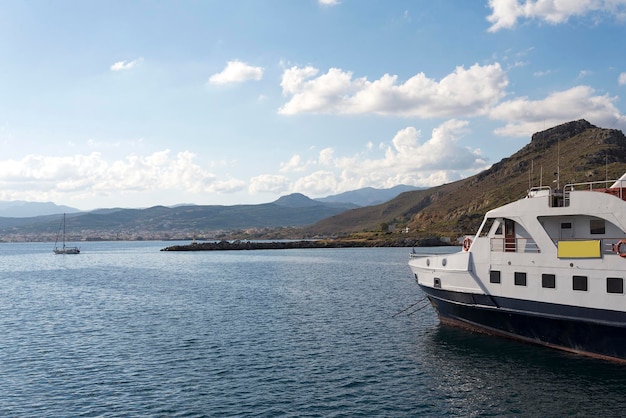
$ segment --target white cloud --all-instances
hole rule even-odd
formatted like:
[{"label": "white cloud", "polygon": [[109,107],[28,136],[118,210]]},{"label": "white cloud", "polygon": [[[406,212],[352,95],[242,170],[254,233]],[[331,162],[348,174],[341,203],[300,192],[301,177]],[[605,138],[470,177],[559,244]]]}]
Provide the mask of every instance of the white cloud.
[{"label": "white cloud", "polygon": [[263,174],[250,179],[249,191],[252,193],[281,193],[287,191],[289,186],[289,180],[286,176]]},{"label": "white cloud", "polygon": [[281,167],[279,171],[282,172],[291,172],[296,171],[300,172],[305,170],[312,163],[310,162],[303,163],[300,155],[297,154],[292,156],[290,160],[286,163],[281,163]]},{"label": "white cloud", "polygon": [[113,64],[110,68],[113,71],[120,71],[129,70],[131,69],[143,61],[143,58],[138,58],[138,59],[130,61],[120,61]]},{"label": "white cloud", "polygon": [[504,96],[508,80],[500,65],[498,63],[484,66],[476,64],[467,69],[460,67],[439,81],[430,79],[423,73],[418,74],[401,84],[397,84],[398,77],[386,74],[379,79],[371,82],[364,78],[353,79],[353,74],[334,67],[318,77],[318,70],[310,66],[304,68],[292,67],[284,71],[282,81],[283,95],[290,99],[279,109],[279,113],[289,115],[308,112],[317,113],[362,114],[369,113],[421,118],[463,116],[471,116],[484,114]]},{"label": "white cloud", "polygon": [[[70,195],[76,198],[85,198],[96,195],[105,196],[142,193],[153,191],[170,191],[196,193],[218,192],[225,193],[234,192],[242,189],[246,183],[240,180],[217,181],[216,176],[205,170],[194,162],[196,156],[192,152],[185,151],[172,155],[170,150],[163,150],[146,156],[130,155],[122,160],[108,162],[100,153],[94,152],[88,155],[78,155],[63,157],[36,155],[29,155],[19,160],[10,160],[0,161],[0,200],[7,199],[54,200],[60,198],[67,199]],[[31,192],[26,193],[21,191],[27,189]]]},{"label": "white cloud", "polygon": [[340,4],[340,1],[338,0],[318,0],[319,4],[325,6],[334,6]]},{"label": "white cloud", "polygon": [[228,61],[226,66],[222,72],[212,75],[209,79],[209,83],[218,85],[243,82],[250,80],[261,80],[263,76],[264,71],[262,67],[258,67],[252,66],[238,60]]},{"label": "white cloud", "polygon": [[552,24],[565,23],[570,17],[587,15],[591,13],[605,13],[613,15],[619,18],[623,18],[626,11],[626,0],[521,0],[489,0],[489,6],[493,13],[486,18],[493,25],[488,29],[491,33],[499,30],[514,27],[519,19],[537,19]]},{"label": "white cloud", "polygon": [[479,150],[471,150],[459,144],[460,138],[465,134],[468,122],[453,119],[443,123],[432,131],[431,137],[425,141],[421,142],[421,132],[413,127],[402,128],[385,147],[380,158],[365,158],[359,154],[348,157],[335,157],[332,149],[328,148],[319,153],[319,164],[325,168],[294,180],[291,189],[313,197],[333,194],[369,186],[383,188],[391,187],[401,183],[423,186],[433,186],[452,181],[486,168],[487,164]]},{"label": "white cloud", "polygon": [[332,194],[341,188],[338,180],[332,171],[317,171],[299,179],[295,182],[294,189],[308,196],[319,196]]},{"label": "white cloud", "polygon": [[533,73],[533,76],[538,77],[543,77],[551,75],[557,71],[553,70],[546,70],[544,71],[537,71]]},{"label": "white cloud", "polygon": [[495,131],[496,134],[506,136],[529,136],[534,133],[565,122],[583,118],[594,124],[601,126],[616,126],[626,127],[626,119],[614,105],[617,98],[607,95],[595,95],[595,90],[587,86],[577,86],[567,90],[553,93],[541,100],[531,100],[525,97],[505,102],[494,108],[488,116],[492,119],[507,121],[506,126]]},{"label": "white cloud", "polygon": [[624,72],[620,74],[618,78],[618,84],[621,85],[625,85],[626,83],[626,72]]},{"label": "white cloud", "polygon": [[319,152],[319,158],[318,160],[320,165],[322,165],[326,166],[331,164],[333,159],[334,151],[332,148],[325,148]]}]

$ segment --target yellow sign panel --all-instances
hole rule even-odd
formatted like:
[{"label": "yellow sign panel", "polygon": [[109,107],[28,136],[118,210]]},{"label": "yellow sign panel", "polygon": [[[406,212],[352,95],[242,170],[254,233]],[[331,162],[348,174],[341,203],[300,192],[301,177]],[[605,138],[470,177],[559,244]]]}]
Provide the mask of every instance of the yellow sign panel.
[{"label": "yellow sign panel", "polygon": [[576,241],[558,241],[557,257],[561,258],[601,258],[601,240],[578,240]]}]

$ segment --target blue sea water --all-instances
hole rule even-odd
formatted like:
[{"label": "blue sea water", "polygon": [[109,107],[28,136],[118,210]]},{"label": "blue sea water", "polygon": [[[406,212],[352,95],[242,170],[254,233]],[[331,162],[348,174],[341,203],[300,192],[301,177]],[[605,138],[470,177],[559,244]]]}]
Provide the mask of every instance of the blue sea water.
[{"label": "blue sea water", "polygon": [[81,255],[53,255],[48,244],[0,244],[0,416],[41,417],[79,416],[96,417],[141,416],[193,417],[246,416],[297,416],[344,417],[365,416],[623,416],[626,387],[626,366],[442,326],[413,279],[407,264],[409,248],[318,249],[216,252],[159,252],[171,242],[84,242]]}]

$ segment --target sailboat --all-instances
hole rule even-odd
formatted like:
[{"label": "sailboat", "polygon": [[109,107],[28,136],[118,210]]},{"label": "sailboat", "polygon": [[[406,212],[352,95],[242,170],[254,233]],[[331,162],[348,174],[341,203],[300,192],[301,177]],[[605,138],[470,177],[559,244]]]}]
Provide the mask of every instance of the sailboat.
[{"label": "sailboat", "polygon": [[[54,250],[53,250],[55,254],[79,254],[80,252],[79,247],[73,246],[74,247],[66,246],[65,242],[66,228],[65,229],[66,221],[66,216],[64,212],[62,222],[59,228],[59,232],[56,237]],[[59,235],[62,235],[62,247],[58,248]]]}]

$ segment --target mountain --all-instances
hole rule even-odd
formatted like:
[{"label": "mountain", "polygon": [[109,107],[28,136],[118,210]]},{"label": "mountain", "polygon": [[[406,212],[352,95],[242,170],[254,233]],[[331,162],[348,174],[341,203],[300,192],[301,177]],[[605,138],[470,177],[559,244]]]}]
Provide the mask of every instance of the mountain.
[{"label": "mountain", "polygon": [[[145,209],[114,209],[72,214],[67,214],[67,230],[71,240],[88,239],[171,239],[179,237],[202,236],[213,237],[220,231],[268,228],[300,227],[312,224],[322,219],[356,207],[351,204],[318,202],[299,194],[282,197],[274,202],[265,204],[224,206],[217,205],[207,206],[198,205],[169,207],[157,206]],[[5,240],[27,239],[32,240],[53,240],[59,226],[60,218],[57,214],[26,218],[0,218],[0,239]]]},{"label": "mountain", "polygon": [[383,189],[378,189],[370,187],[363,188],[334,195],[323,198],[317,198],[316,201],[330,203],[330,202],[343,203],[351,203],[360,206],[369,206],[383,203],[392,199],[404,192],[421,189],[414,186],[404,185],[398,185],[391,188]]},{"label": "mountain", "polygon": [[338,235],[366,231],[381,231],[381,224],[392,225],[402,228],[408,227],[411,234],[417,236],[438,236],[454,238],[462,235],[475,233],[487,211],[525,196],[530,186],[541,186],[562,187],[567,183],[601,181],[618,178],[626,172],[626,138],[620,130],[599,128],[584,120],[577,120],[532,135],[531,142],[511,156],[500,161],[481,173],[459,181],[424,190],[406,192],[383,204],[355,209],[326,218],[307,228],[306,233],[310,235]]},{"label": "mountain", "polygon": [[61,205],[57,205],[51,202],[38,202],[16,201],[0,201],[0,217],[16,217],[20,218],[40,216],[56,214],[81,212],[79,209]]}]

